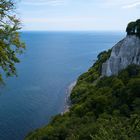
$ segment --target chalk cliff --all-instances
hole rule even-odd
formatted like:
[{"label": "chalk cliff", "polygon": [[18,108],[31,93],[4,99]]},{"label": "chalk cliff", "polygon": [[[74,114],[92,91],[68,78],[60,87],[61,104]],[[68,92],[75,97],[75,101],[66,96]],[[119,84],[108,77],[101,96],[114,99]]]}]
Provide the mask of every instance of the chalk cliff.
[{"label": "chalk cliff", "polygon": [[125,68],[129,65],[131,64],[135,64],[140,65],[140,38],[138,36],[134,35],[127,35],[125,38],[118,43],[112,48],[111,55],[108,60],[104,63],[103,62],[102,69],[102,76],[106,76],[117,75],[119,71],[120,71]]}]

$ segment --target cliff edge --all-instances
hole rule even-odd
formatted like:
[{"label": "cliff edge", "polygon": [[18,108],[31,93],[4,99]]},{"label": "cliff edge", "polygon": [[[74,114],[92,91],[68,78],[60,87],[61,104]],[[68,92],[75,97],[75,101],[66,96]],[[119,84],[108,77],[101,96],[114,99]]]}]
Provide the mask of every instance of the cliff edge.
[{"label": "cliff edge", "polygon": [[51,120],[49,124],[28,134],[24,140],[104,140],[140,140],[140,19],[135,22],[128,23],[127,32],[127,36],[113,47],[113,48],[107,51],[102,52],[97,56],[97,60],[89,70],[78,78],[75,86],[72,90],[70,97],[71,105],[68,112],[61,114],[57,115]]},{"label": "cliff edge", "polygon": [[102,69],[102,76],[106,76],[117,75],[120,70],[121,72],[121,70],[126,68],[129,65],[133,64],[140,65],[140,38],[138,36],[134,35],[127,35],[125,38],[118,43],[112,48],[111,55],[108,60],[104,63],[103,62]]},{"label": "cliff edge", "polygon": [[118,75],[118,74],[121,70],[126,68],[128,66],[132,64],[140,65],[140,19],[137,20],[129,23],[126,29],[127,35],[125,38],[115,45],[112,49],[111,54],[109,58],[106,62],[102,64],[102,70],[101,75],[104,76]]}]

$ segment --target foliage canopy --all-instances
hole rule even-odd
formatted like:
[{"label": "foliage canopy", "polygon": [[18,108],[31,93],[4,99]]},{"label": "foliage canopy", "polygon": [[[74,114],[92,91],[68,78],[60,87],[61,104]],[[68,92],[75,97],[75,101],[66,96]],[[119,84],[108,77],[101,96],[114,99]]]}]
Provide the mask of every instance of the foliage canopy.
[{"label": "foliage canopy", "polygon": [[20,40],[20,36],[18,32],[21,28],[20,20],[16,17],[15,8],[15,4],[13,0],[0,0],[0,71],[0,82],[2,82],[2,73],[6,73],[6,76],[11,76],[16,75],[16,72],[15,63],[19,63],[19,58],[18,60],[17,54],[23,53],[22,52],[25,47],[25,44]]},{"label": "foliage canopy", "polygon": [[136,36],[140,37],[140,19],[138,19],[138,20],[134,22],[130,22],[127,27],[126,30],[127,34],[130,35],[138,35]]}]

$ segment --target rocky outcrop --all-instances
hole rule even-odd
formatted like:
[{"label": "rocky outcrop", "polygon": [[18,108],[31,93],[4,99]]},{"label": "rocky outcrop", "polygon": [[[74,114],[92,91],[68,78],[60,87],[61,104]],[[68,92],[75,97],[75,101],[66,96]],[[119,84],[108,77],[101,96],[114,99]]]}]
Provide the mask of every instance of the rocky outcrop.
[{"label": "rocky outcrop", "polygon": [[117,75],[119,71],[125,68],[129,65],[131,64],[135,64],[140,65],[140,38],[135,35],[129,35],[127,36],[113,47],[112,50],[111,55],[108,60],[104,63],[103,62],[102,69],[102,76],[106,76]]}]

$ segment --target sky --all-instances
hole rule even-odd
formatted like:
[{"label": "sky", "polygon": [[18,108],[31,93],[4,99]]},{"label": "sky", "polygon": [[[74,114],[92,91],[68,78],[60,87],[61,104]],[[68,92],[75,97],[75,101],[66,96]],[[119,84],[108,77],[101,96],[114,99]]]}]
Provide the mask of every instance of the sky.
[{"label": "sky", "polygon": [[127,23],[131,21],[135,21],[136,19],[140,18],[140,0],[20,0],[20,2],[18,2],[17,8],[18,14],[21,19],[23,28],[23,30],[49,31],[103,31],[121,31],[125,30]]}]

